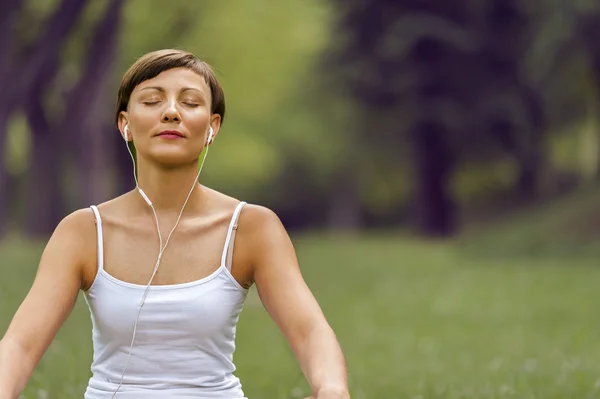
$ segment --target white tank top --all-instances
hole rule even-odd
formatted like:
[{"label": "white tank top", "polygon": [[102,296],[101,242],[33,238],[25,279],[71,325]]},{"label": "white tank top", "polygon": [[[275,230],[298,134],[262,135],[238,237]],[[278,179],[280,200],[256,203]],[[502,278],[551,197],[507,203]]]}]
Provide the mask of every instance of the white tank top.
[{"label": "white tank top", "polygon": [[[239,379],[233,374],[236,369],[233,362],[235,346],[236,325],[248,291],[235,280],[231,273],[231,258],[239,214],[245,203],[241,202],[234,211],[225,240],[221,263],[218,269],[207,277],[191,282],[172,285],[152,285],[139,318],[135,342],[125,377],[116,398],[131,399],[152,398],[245,399]],[[146,286],[121,281],[106,272],[104,266],[102,223],[97,206],[91,206],[96,218],[98,245],[98,271],[94,281],[84,296],[90,309],[92,321],[93,353],[92,374],[84,399],[101,399],[110,398],[119,385],[130,347],[135,319]]]}]

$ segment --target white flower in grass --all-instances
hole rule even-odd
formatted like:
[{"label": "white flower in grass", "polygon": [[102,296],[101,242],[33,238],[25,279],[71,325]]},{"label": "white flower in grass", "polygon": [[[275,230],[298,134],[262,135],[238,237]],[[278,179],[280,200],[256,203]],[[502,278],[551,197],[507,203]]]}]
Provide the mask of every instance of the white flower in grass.
[{"label": "white flower in grass", "polygon": [[525,370],[530,373],[535,371],[537,369],[538,363],[537,359],[532,359],[527,359],[525,363]]},{"label": "white flower in grass", "polygon": [[489,367],[491,371],[499,371],[502,366],[504,362],[504,359],[502,358],[494,358],[490,363]]}]

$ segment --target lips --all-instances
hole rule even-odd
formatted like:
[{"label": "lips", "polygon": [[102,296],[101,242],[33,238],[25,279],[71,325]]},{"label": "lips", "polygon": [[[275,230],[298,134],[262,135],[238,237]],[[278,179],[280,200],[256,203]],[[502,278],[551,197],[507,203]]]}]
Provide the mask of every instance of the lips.
[{"label": "lips", "polygon": [[163,131],[157,135],[158,137],[167,138],[182,138],[186,137],[180,132],[175,130],[166,130],[164,131]]}]

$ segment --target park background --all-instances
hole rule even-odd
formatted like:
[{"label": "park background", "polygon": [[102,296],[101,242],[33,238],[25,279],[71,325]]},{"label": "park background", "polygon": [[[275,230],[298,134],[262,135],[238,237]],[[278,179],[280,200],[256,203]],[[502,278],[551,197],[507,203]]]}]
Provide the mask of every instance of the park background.
[{"label": "park background", "polygon": [[[230,0],[226,1],[156,0],[1,0],[0,13],[0,337],[30,287],[45,243],[59,221],[71,211],[110,199],[133,188],[130,159],[112,119],[121,74],[143,53],[162,48],[188,49],[213,66],[226,92],[227,120],[208,157],[200,182],[240,199],[270,207],[277,212],[292,235],[305,277],[339,337],[348,359],[352,398],[381,398],[590,398],[600,396],[600,322],[598,317],[600,236],[600,5],[594,0]],[[237,373],[249,398],[302,398],[310,391],[285,340],[262,307],[253,288],[238,327]],[[92,324],[83,298],[38,367],[24,394],[25,398],[82,398],[90,373]]]}]

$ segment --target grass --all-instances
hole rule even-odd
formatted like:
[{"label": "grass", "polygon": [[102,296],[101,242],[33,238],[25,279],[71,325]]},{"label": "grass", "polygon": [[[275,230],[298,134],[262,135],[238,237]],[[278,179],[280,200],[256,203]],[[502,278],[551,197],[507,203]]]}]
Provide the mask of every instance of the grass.
[{"label": "grass", "polygon": [[[369,235],[354,239],[311,235],[294,239],[305,276],[335,330],[348,358],[352,395],[353,399],[398,398],[422,399],[497,398],[591,398],[600,396],[600,322],[597,305],[600,301],[600,268],[595,260],[556,258],[535,259],[527,258],[472,257],[452,244],[425,243],[388,235]],[[296,362],[284,339],[264,310],[253,289],[244,309],[238,331],[238,347],[235,359],[246,394],[251,398],[300,398],[308,393],[307,386]],[[91,357],[91,331],[89,313],[81,299],[75,310],[37,369],[25,393],[26,398],[81,398],[87,382]],[[0,246],[0,335],[29,288],[42,247],[34,244],[12,241]]]},{"label": "grass", "polygon": [[553,200],[546,204],[530,205],[503,217],[499,216],[489,226],[470,229],[461,237],[460,248],[473,256],[504,258],[547,258],[551,259],[562,258],[567,262],[573,259],[584,259],[591,260],[600,258],[600,213],[597,208],[600,201],[600,186],[596,183],[579,189],[558,199]]}]

